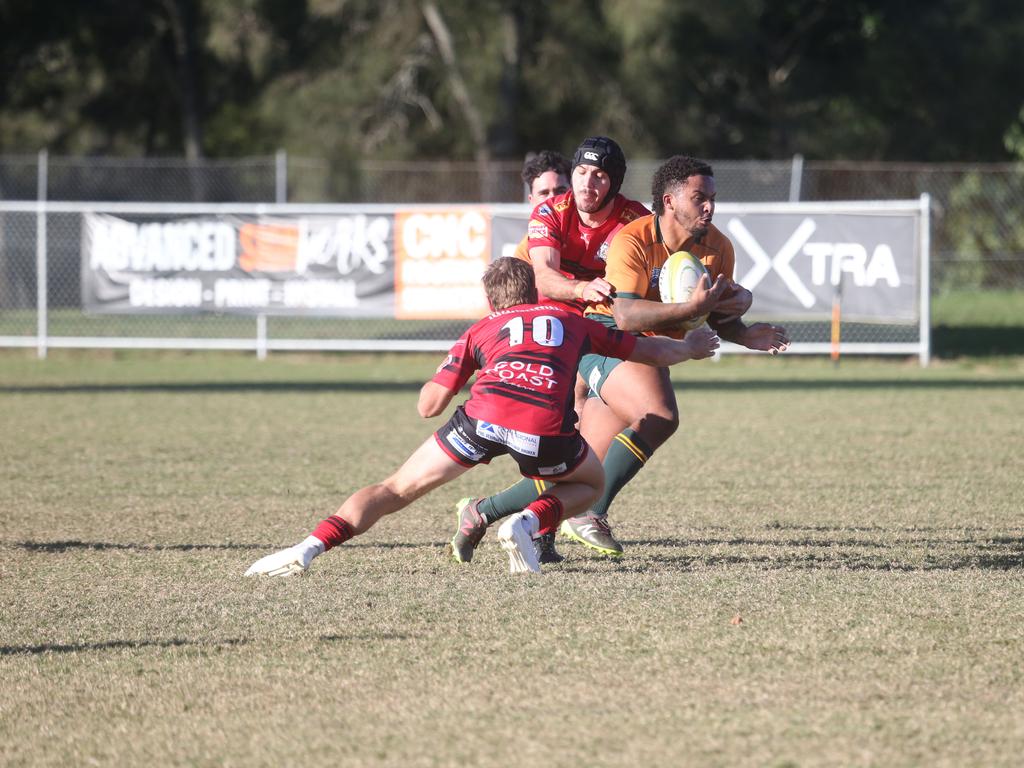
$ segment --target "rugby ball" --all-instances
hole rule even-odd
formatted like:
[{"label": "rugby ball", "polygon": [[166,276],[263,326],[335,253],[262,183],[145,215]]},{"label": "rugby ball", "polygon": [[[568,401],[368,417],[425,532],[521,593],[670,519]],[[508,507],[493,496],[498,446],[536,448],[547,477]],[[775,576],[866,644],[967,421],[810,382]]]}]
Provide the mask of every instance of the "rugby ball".
[{"label": "rugby ball", "polygon": [[[686,251],[672,253],[662,266],[658,276],[658,286],[662,303],[683,303],[688,301],[693,291],[703,276],[708,274],[706,268],[698,258]],[[691,330],[700,326],[707,320],[708,314],[682,323],[679,327],[684,330]]]}]

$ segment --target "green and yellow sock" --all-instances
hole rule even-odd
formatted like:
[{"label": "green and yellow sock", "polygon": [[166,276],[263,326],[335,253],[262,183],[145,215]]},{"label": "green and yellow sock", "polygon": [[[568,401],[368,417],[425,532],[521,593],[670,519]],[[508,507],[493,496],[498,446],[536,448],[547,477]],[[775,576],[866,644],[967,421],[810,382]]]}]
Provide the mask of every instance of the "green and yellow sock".
[{"label": "green and yellow sock", "polygon": [[495,495],[483,499],[479,504],[477,509],[487,523],[491,524],[511,514],[521,511],[534,501],[546,490],[552,486],[547,481],[524,478],[518,482]]},{"label": "green and yellow sock", "polygon": [[634,429],[628,428],[614,436],[604,460],[605,480],[604,493],[591,510],[598,515],[606,515],[612,502],[621,489],[633,478],[646,463],[653,451]]}]

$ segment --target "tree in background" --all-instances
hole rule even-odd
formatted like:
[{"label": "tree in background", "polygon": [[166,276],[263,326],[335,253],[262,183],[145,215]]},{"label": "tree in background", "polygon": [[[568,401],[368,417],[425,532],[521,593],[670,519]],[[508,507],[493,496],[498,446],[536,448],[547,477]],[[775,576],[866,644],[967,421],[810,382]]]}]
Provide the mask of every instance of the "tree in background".
[{"label": "tree in background", "polygon": [[1019,53],[1024,43],[1024,5],[1004,0],[936,0],[932,2],[792,0],[709,5],[691,0],[478,0],[472,3],[425,0],[150,0],[136,3],[0,0],[0,152],[29,152],[45,146],[55,153],[215,157],[265,153],[282,146],[292,154],[329,158],[343,177],[366,159],[517,159],[538,146],[570,149],[584,134],[607,133],[620,139],[632,157],[662,157],[682,151],[714,158],[781,158],[800,152],[810,159],[1000,161],[1013,157],[1002,140],[1020,112]]}]

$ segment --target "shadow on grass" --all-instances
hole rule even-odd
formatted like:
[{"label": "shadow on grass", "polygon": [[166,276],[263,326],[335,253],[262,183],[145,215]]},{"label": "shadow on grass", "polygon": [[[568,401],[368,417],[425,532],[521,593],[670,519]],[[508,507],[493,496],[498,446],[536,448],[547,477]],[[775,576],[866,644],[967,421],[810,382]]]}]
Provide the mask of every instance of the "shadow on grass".
[{"label": "shadow on grass", "polygon": [[260,392],[264,393],[321,392],[418,392],[423,385],[423,380],[410,381],[343,381],[321,382],[280,381],[276,382],[242,381],[229,382],[129,383],[50,385],[0,385],[0,394],[82,394],[151,393],[233,393]]},{"label": "shadow on grass", "polygon": [[753,566],[761,570],[810,571],[835,570],[840,571],[911,572],[977,570],[1005,571],[1024,568],[1024,553],[1010,553],[993,555],[973,554],[958,556],[936,556],[930,553],[917,562],[864,556],[854,552],[839,551],[818,557],[799,553],[774,555],[651,555],[646,558],[659,566],[688,572],[720,567]]},{"label": "shadow on grass", "polygon": [[902,546],[909,546],[933,548],[948,548],[954,546],[972,547],[984,550],[1007,547],[1018,547],[1024,555],[1024,537],[994,537],[990,539],[918,537],[884,538],[877,539],[857,538],[822,538],[814,537],[798,538],[742,537],[715,537],[670,538],[631,542],[637,545],[674,547],[701,546],[737,546],[811,548],[833,548],[837,547],[875,549],[887,549]]},{"label": "shadow on grass", "polygon": [[244,645],[251,641],[239,638],[210,641],[199,641],[176,638],[153,640],[113,640],[89,643],[0,646],[0,656],[17,655],[34,655],[50,653],[69,653],[103,651],[120,649],[165,648],[191,646],[214,647],[227,647]]},{"label": "shadow on grass", "polygon": [[[220,640],[192,640],[177,638],[150,640],[113,640],[88,643],[20,645],[0,646],[0,656],[31,655],[91,652],[124,649],[138,650],[148,648],[199,647],[210,648],[236,647],[253,643],[251,639],[231,638]],[[324,642],[382,641],[412,639],[414,635],[393,632],[377,633],[364,633],[320,635],[317,641]]]},{"label": "shadow on grass", "polygon": [[910,536],[877,540],[839,537],[778,539],[753,537],[717,538],[670,538],[623,542],[628,545],[672,548],[677,550],[689,547],[753,547],[775,551],[693,554],[685,552],[666,554],[657,552],[640,554],[638,559],[679,570],[690,571],[719,567],[754,566],[764,570],[829,570],[913,572],[917,571],[1000,570],[1024,569],[1024,536],[1001,536],[983,540]]},{"label": "shadow on grass", "polygon": [[[203,382],[142,384],[0,385],[0,394],[32,394],[55,395],[73,394],[176,393],[341,393],[364,392],[418,392],[424,382],[415,381],[365,382],[350,381],[328,382]],[[680,391],[762,391],[783,390],[787,391],[835,389],[843,390],[924,389],[981,389],[1024,388],[1024,377],[1011,377],[985,380],[945,377],[923,379],[892,377],[864,379],[841,379],[841,371],[833,378],[824,378],[795,380],[781,379],[674,381],[673,388]]]},{"label": "shadow on grass", "polygon": [[[35,552],[56,553],[79,550],[168,551],[221,550],[240,550],[251,551],[280,549],[287,544],[233,543],[218,544],[200,543],[156,544],[144,543],[129,543],[73,540],[58,540],[49,542],[41,541],[22,541],[12,542],[10,546]],[[345,548],[354,548],[413,549],[424,545],[411,542],[347,542]]]},{"label": "shadow on grass", "polygon": [[[1024,569],[1024,535],[985,536],[986,529],[949,527],[887,528],[850,528],[819,526],[788,526],[773,524],[765,527],[771,531],[791,531],[830,535],[783,536],[729,536],[716,529],[715,535],[631,540],[623,540],[632,555],[616,563],[624,571],[646,571],[653,564],[675,570],[692,571],[718,567],[753,566],[766,570],[951,571],[975,568],[991,570]],[[210,550],[273,551],[281,546],[268,544],[160,544],[62,540],[49,542],[24,541],[10,543],[15,547],[33,552],[58,554],[76,550],[115,551],[187,551]],[[345,549],[412,550],[433,547],[447,560],[445,547],[423,542],[346,542]],[[692,553],[684,550],[720,548],[750,548],[754,551]],[[585,572],[590,569],[578,561],[555,567],[566,572]],[[645,551],[648,548],[677,550],[671,553]],[[961,534],[955,537],[943,536],[943,532]],[[869,537],[865,533],[879,533],[879,538]],[[969,537],[971,531],[980,534],[977,538]]]}]

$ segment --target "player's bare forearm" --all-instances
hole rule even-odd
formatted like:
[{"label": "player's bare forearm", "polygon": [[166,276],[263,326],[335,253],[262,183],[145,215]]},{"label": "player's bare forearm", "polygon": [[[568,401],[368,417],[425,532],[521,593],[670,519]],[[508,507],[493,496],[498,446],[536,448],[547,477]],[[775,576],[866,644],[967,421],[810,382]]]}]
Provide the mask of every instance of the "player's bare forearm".
[{"label": "player's bare forearm", "polygon": [[656,331],[678,329],[682,323],[700,316],[704,313],[696,302],[670,304],[642,299],[625,299],[620,297],[615,299],[612,309],[616,325],[619,329],[629,332]]},{"label": "player's bare forearm", "polygon": [[612,296],[614,291],[611,285],[602,277],[597,277],[589,281],[573,279],[564,275],[560,270],[560,254],[556,249],[549,247],[537,247],[530,250],[531,262],[533,266],[537,289],[545,297],[562,301],[582,300],[588,302],[601,302]]},{"label": "player's bare forearm", "polygon": [[535,266],[535,275],[538,291],[546,297],[558,300],[571,300],[579,298],[584,284],[580,281],[569,279],[556,270],[546,267],[539,267]]},{"label": "player's bare forearm", "polygon": [[749,310],[752,304],[753,297],[750,291],[737,283],[729,280],[724,291],[714,306],[713,313],[729,318],[742,316]]},{"label": "player's bare forearm", "polygon": [[748,346],[743,341],[747,327],[745,323],[739,318],[734,317],[726,319],[717,318],[713,314],[709,316],[708,325],[717,332],[721,339],[727,341],[744,346]]},{"label": "player's bare forearm", "polygon": [[545,246],[530,248],[530,257],[534,272],[536,285],[539,292],[549,298],[559,300],[569,300],[577,298],[576,281],[569,279],[559,270],[560,262],[560,252],[554,248]]},{"label": "player's bare forearm", "polygon": [[417,407],[419,415],[424,418],[430,418],[438,415],[444,411],[456,393],[433,381],[427,381],[421,389]]},{"label": "player's bare forearm", "polygon": [[700,328],[688,333],[685,339],[679,340],[659,336],[639,338],[629,360],[659,367],[665,367],[689,360],[703,359],[712,356],[719,346],[718,336],[709,328]]}]

